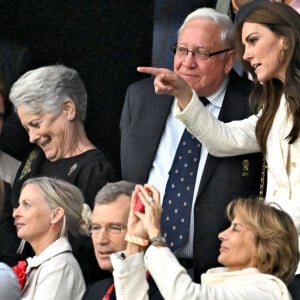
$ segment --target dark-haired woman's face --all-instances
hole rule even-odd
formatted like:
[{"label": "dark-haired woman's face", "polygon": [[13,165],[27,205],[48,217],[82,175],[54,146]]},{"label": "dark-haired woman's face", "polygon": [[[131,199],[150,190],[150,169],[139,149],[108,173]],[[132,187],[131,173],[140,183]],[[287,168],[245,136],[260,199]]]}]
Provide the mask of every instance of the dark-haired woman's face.
[{"label": "dark-haired woman's face", "polygon": [[267,27],[257,23],[245,22],[242,29],[242,42],[245,46],[245,50],[243,55],[243,59],[249,62],[255,73],[259,81],[264,82],[273,78],[277,78],[283,82],[284,82],[285,78],[286,64],[284,59],[286,46],[286,40],[284,37],[276,35]]}]

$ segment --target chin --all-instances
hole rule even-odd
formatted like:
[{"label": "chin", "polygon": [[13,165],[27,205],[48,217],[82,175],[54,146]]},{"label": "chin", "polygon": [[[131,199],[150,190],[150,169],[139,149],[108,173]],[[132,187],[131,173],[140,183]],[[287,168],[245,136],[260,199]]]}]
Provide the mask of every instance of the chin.
[{"label": "chin", "polygon": [[222,254],[220,254],[217,259],[218,263],[222,264],[223,266],[224,264],[224,259],[222,258]]},{"label": "chin", "polygon": [[54,157],[53,156],[46,153],[45,154],[46,159],[52,162],[58,161],[59,159],[60,158]]},{"label": "chin", "polygon": [[103,270],[110,271],[113,269],[112,264],[109,262],[110,263],[106,262],[102,262],[98,263],[100,268]]}]

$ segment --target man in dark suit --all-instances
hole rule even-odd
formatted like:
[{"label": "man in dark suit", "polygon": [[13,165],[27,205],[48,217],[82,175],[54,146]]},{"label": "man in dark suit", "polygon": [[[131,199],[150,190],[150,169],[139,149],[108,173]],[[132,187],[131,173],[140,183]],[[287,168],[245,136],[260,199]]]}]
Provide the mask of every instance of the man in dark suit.
[{"label": "man in dark suit", "polygon": [[[97,193],[93,210],[91,224],[89,230],[92,239],[95,255],[99,266],[102,270],[106,270],[111,273],[113,269],[110,257],[112,253],[120,252],[120,259],[126,259],[125,255],[122,251],[126,249],[126,243],[125,238],[127,230],[127,224],[130,208],[131,195],[135,188],[135,184],[127,181],[118,181],[120,182],[108,183]],[[83,300],[97,300],[102,299],[109,300],[116,299],[113,279],[111,274],[111,276],[105,279],[96,282],[88,287],[83,297]],[[151,276],[148,276],[149,292],[148,290],[149,299],[158,300],[163,299]]]},{"label": "man in dark suit", "polygon": [[[232,31],[233,26],[229,17],[218,13],[214,10],[206,8],[201,8],[188,15],[179,31],[177,43],[173,48],[174,58],[174,72],[184,78],[200,97],[206,97],[209,101],[207,108],[217,117],[225,122],[242,119],[249,115],[248,96],[252,88],[252,83],[244,78],[240,78],[232,69],[235,56],[233,49]],[[185,246],[175,251],[176,255],[185,267],[194,269],[194,280],[199,282],[201,274],[209,268],[217,266],[217,259],[220,242],[217,237],[218,233],[228,226],[225,216],[225,208],[229,201],[240,196],[245,197],[258,194],[262,165],[261,154],[222,158],[214,157],[208,154],[206,149],[202,146],[190,215],[189,236],[188,241]],[[177,146],[184,130],[183,124],[174,118],[173,113],[175,109],[174,96],[156,95],[153,83],[153,77],[133,84],[128,88],[120,122],[121,138],[121,166],[123,179],[140,183],[147,182],[157,187],[163,197],[165,193],[170,169],[174,159]],[[152,72],[143,67],[141,71]]]}]

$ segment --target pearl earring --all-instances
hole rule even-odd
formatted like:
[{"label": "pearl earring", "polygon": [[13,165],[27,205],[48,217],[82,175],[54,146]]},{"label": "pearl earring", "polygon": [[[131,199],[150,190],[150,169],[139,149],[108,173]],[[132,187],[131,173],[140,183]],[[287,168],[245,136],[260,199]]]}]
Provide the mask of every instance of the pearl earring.
[{"label": "pearl earring", "polygon": [[55,231],[57,230],[57,227],[54,222],[55,221],[51,221],[51,229]]}]

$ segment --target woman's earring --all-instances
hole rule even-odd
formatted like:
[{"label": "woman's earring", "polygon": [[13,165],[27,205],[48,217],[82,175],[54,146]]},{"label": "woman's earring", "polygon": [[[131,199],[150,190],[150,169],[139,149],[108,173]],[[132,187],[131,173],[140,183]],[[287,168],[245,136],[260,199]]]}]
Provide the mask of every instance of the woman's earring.
[{"label": "woman's earring", "polygon": [[57,230],[57,227],[54,222],[55,221],[51,221],[51,229],[55,231]]}]

